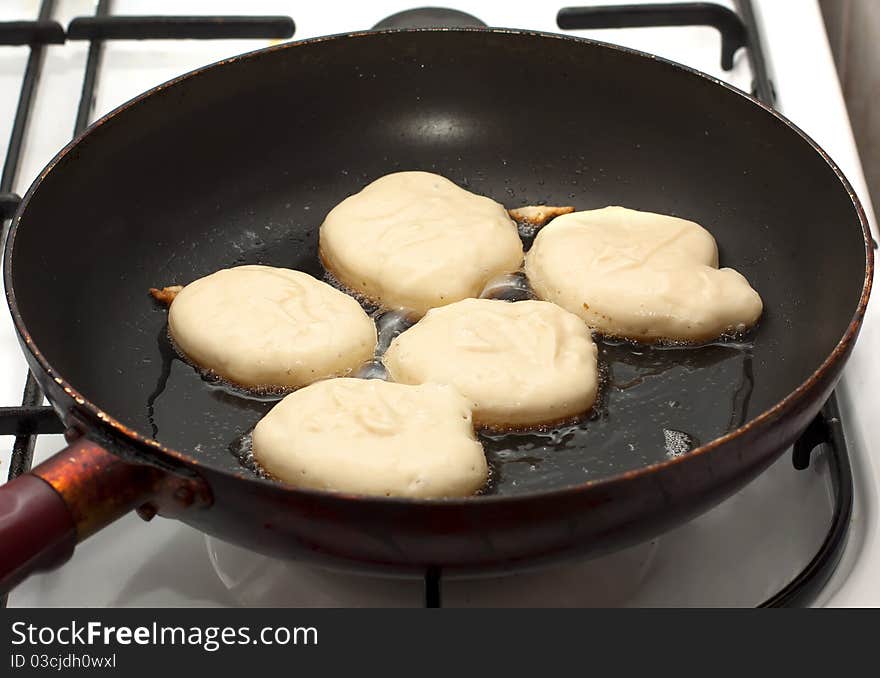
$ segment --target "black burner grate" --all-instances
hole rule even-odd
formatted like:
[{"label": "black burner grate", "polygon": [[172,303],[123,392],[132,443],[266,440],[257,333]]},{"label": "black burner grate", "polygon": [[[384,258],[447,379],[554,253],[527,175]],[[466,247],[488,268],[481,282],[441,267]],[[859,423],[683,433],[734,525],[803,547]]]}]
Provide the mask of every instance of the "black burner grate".
[{"label": "black burner grate", "polygon": [[[37,20],[0,23],[0,45],[29,45],[30,52],[23,78],[16,112],[0,183],[0,222],[3,226],[1,242],[5,241],[7,221],[13,216],[21,198],[12,193],[33,101],[41,74],[46,44],[62,44],[67,40],[90,40],[90,44],[73,135],[85,130],[92,112],[104,41],[116,39],[173,39],[290,38],[296,29],[292,18],[281,16],[188,17],[182,16],[111,16],[111,0],[99,0],[94,16],[73,19],[66,30],[52,19],[56,0],[42,0]],[[722,67],[731,69],[736,51],[746,48],[753,75],[752,93],[770,106],[776,101],[751,0],[735,0],[736,12],[716,4],[699,2],[562,8],[556,18],[561,29],[602,28],[633,26],[712,25],[719,30],[722,38]],[[849,460],[835,395],[794,446],[793,461],[796,468],[809,467],[811,452],[820,445],[827,445],[836,501],[832,523],[823,545],[803,572],[762,606],[793,606],[807,604],[829,579],[842,555],[852,511],[853,487]],[[0,435],[15,435],[8,478],[12,479],[30,469],[37,435],[64,432],[64,427],[51,407],[42,405],[44,397],[32,375],[28,373],[21,405],[0,407]],[[468,14],[443,8],[429,7],[400,12],[378,23],[375,28],[418,26],[486,26],[483,22]],[[425,576],[425,606],[441,607],[441,571],[430,567]]]}]

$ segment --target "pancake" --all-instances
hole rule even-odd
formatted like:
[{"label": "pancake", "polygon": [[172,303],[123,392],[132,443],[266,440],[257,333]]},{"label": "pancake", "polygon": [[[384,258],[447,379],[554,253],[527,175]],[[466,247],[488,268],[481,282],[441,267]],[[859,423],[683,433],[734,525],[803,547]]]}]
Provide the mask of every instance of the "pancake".
[{"label": "pancake", "polygon": [[391,378],[400,383],[417,384],[432,382],[450,384],[470,400],[476,424],[496,428],[526,428],[569,419],[590,409],[595,401],[598,388],[597,348],[588,329],[581,319],[553,304],[541,301],[510,302],[487,299],[469,299],[429,311],[417,324],[394,339],[383,358]]},{"label": "pancake", "polygon": [[474,435],[469,407],[465,398],[449,386],[433,384],[413,386],[374,380],[339,378],[319,382],[286,396],[257,424],[253,434],[254,459],[273,477],[299,487],[370,495],[427,498],[467,496],[484,487],[488,477],[488,467],[482,447]]},{"label": "pancake", "polygon": [[539,298],[552,302],[581,317],[591,327],[605,335],[643,341],[664,340],[690,342],[704,342],[725,334],[741,332],[757,323],[763,309],[761,297],[741,274],[730,268],[719,269],[717,244],[711,234],[699,224],[679,218],[617,207],[560,215],[539,232],[526,258],[525,270],[532,287]]},{"label": "pancake", "polygon": [[260,389],[297,388],[327,377],[348,374],[373,356],[377,338],[375,325],[355,299],[304,273],[288,269],[251,265],[222,270],[192,282],[176,293],[169,310],[169,331],[177,346],[196,365],[240,386]]},{"label": "pancake", "polygon": [[356,194],[347,198],[329,212],[320,228],[320,254],[325,267],[341,284],[384,308],[407,309],[420,317],[429,309],[479,295],[486,282],[498,275],[519,269],[524,256],[516,225],[502,206],[489,198],[470,193],[440,175],[415,171],[391,174],[378,179]]}]

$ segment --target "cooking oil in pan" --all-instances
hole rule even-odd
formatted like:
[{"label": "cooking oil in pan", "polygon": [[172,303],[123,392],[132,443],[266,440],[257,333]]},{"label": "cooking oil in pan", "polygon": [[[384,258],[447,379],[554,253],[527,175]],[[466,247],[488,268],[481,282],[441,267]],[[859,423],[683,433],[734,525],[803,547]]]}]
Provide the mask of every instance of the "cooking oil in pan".
[{"label": "cooking oil in pan", "polygon": [[253,428],[232,441],[228,446],[228,450],[239,462],[244,468],[255,475],[265,478],[269,478],[269,476],[256,460],[253,451]]},{"label": "cooking oil in pan", "polygon": [[668,457],[673,458],[680,456],[699,446],[699,441],[686,432],[670,429],[663,429],[666,453]]},{"label": "cooking oil in pan", "polygon": [[172,339],[166,325],[160,333],[157,343],[161,361],[160,374],[155,388],[147,399],[147,418],[154,438],[158,439],[157,404],[168,388],[170,379],[176,383],[180,381],[179,377],[175,379],[175,374],[182,370],[189,375],[195,374],[205,387],[209,389],[215,399],[236,403],[245,403],[244,408],[259,411],[268,411],[269,407],[292,391],[291,389],[269,387],[248,389],[232,383],[220,377],[216,373],[202,368],[190,362]]},{"label": "cooking oil in pan", "polygon": [[518,271],[514,273],[504,274],[492,279],[486,283],[480,295],[480,299],[497,299],[509,301],[518,301],[534,299],[537,298],[532,290],[524,271]]},{"label": "cooking oil in pan", "polygon": [[389,376],[386,368],[380,359],[374,359],[365,363],[353,373],[353,376],[357,378],[368,379],[375,379],[388,380]]},{"label": "cooking oil in pan", "polygon": [[395,310],[385,311],[379,310],[371,314],[377,326],[377,339],[376,358],[380,359],[394,339],[400,334],[411,327],[417,320],[415,314],[406,310]]},{"label": "cooking oil in pan", "polygon": [[[540,430],[478,433],[490,463],[491,475],[485,494],[512,494],[572,486],[676,457],[745,423],[753,387],[751,344],[748,340],[725,340],[702,346],[649,346],[597,337],[602,378],[600,399],[592,412],[578,420]],[[285,393],[281,392],[248,392],[199,372],[178,354],[163,327],[156,343],[163,364],[146,404],[147,422],[154,437],[175,448],[189,451],[206,463],[220,464],[237,473],[263,475],[253,458],[249,431]],[[405,311],[382,311],[361,300],[377,324],[378,344],[376,355],[354,374],[363,378],[388,378],[380,358],[393,338],[413,324],[415,317]],[[480,296],[518,301],[534,297],[522,272],[491,280]],[[190,413],[190,424],[184,424],[182,412]],[[204,425],[191,425],[196,416]]]}]

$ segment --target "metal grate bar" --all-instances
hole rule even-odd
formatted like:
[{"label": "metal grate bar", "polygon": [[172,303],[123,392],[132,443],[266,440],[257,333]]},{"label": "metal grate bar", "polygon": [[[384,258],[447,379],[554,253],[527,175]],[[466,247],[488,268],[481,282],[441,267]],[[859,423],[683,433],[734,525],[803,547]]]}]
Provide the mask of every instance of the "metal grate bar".
[{"label": "metal grate bar", "polygon": [[68,38],[72,40],[83,40],[132,39],[136,40],[157,39],[290,38],[295,32],[295,23],[290,17],[280,16],[96,16],[92,17],[79,17],[72,20],[68,27]]},{"label": "metal grate bar", "polygon": [[716,28],[721,36],[721,65],[724,70],[732,70],[736,51],[747,44],[747,32],[739,15],[728,8],[714,3],[702,2],[681,2],[677,3],[659,3],[632,5],[619,5],[588,7],[567,7],[560,10],[557,16],[557,25],[564,29],[598,29],[611,28],[708,25]]},{"label": "metal grate bar", "polygon": [[[8,192],[12,191],[18,169],[22,145],[25,135],[30,112],[32,107],[33,96],[36,89],[44,60],[45,48],[43,44],[34,44],[27,62],[12,130],[0,182],[0,192]],[[40,8],[39,21],[48,21],[54,10],[55,0],[43,0]]]},{"label": "metal grate bar", "polygon": [[754,10],[752,0],[734,0],[738,13],[745,28],[749,59],[753,75],[752,94],[765,103],[771,106],[775,105],[776,99],[776,92],[769,75],[769,70],[760,36],[760,32]]},{"label": "metal grate bar", "polygon": [[22,21],[0,22],[0,45],[11,45],[64,44],[66,37],[63,27],[55,21],[43,20],[36,21]]},{"label": "metal grate bar", "polygon": [[[95,102],[95,91],[98,73],[103,53],[103,41],[95,39],[91,43],[89,49],[74,129],[74,136],[79,135],[88,125]],[[100,0],[96,9],[96,17],[101,18],[110,14],[111,8],[111,0]]]},{"label": "metal grate bar", "polygon": [[21,200],[17,194],[9,192],[0,193],[0,222],[11,218],[14,214]]},{"label": "metal grate bar", "polygon": [[442,607],[441,587],[442,577],[440,569],[435,567],[430,567],[426,569],[424,577],[424,606],[427,608],[438,608]]},{"label": "metal grate bar", "polygon": [[[34,96],[42,70],[45,53],[45,46],[39,43],[31,44],[31,50],[24,73],[17,107],[0,183],[0,193],[11,193],[17,174],[20,162],[22,146],[26,133]],[[8,476],[9,480],[16,477],[30,468],[36,439],[31,435],[18,435],[14,441]],[[42,404],[43,395],[32,374],[28,373],[21,405],[27,409]],[[49,22],[55,7],[55,0],[42,0],[38,17],[39,22]],[[11,204],[11,198],[7,197],[7,205]]]},{"label": "metal grate bar", "polygon": [[[10,480],[30,470],[32,465],[36,436],[26,433],[15,436],[8,475],[8,479]],[[26,380],[22,402],[22,408],[26,411],[37,409],[43,401],[43,393],[30,371]]]},{"label": "metal grate bar", "polygon": [[0,435],[11,435],[18,436],[63,433],[64,427],[51,406],[42,406],[30,407],[18,406],[16,407],[0,407]]}]

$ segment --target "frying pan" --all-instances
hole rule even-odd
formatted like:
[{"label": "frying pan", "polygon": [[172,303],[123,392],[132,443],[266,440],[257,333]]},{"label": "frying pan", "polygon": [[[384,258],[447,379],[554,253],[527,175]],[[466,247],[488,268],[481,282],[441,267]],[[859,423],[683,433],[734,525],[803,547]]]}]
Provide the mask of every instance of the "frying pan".
[{"label": "frying pan", "polygon": [[[873,261],[866,218],[848,183],[825,153],[787,120],[750,97],[706,76],[645,54],[581,39],[508,30],[419,30],[357,33],[283,45],[223,61],[157,87],[98,121],[54,158],[27,193],[10,228],[3,264],[7,298],[29,366],[69,430],[70,447],[0,490],[0,577],[6,590],[31,572],[63,563],[76,544],[129,510],[175,517],[205,532],[265,553],[349,569],[408,574],[433,566],[463,574],[507,571],[573,555],[595,555],[653,536],[706,510],[762,471],[797,437],[830,394],[856,339],[870,291]],[[739,342],[672,350],[599,342],[607,381],[594,418],[573,429],[484,439],[495,480],[484,496],[434,501],[368,497],[298,489],[260,478],[241,461],[248,431],[272,405],[207,382],[169,348],[165,310],[150,300],[147,288],[191,281],[221,268],[250,262],[289,267],[322,276],[316,250],[319,223],[331,207],[382,174],[405,169],[430,170],[511,207],[542,202],[592,209],[614,204],[686,217],[705,225],[718,240],[722,264],[738,268],[762,295],[766,310],[758,328]]]}]

